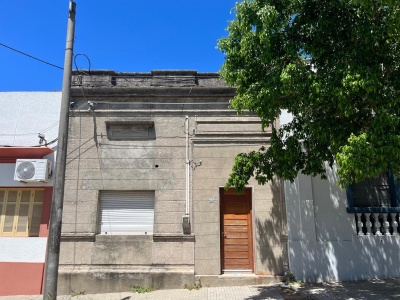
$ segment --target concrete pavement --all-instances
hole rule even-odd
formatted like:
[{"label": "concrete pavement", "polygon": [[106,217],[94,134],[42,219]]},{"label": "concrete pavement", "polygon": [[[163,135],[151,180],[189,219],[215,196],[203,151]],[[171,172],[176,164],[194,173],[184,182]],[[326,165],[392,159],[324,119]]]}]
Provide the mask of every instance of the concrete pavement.
[{"label": "concrete pavement", "polygon": [[365,281],[339,282],[332,282],[308,284],[303,287],[301,287],[297,290],[307,299],[320,300],[348,299],[346,300],[355,299],[372,299],[370,300],[400,299],[400,278],[380,280],[377,279]]},{"label": "concrete pavement", "polygon": [[[260,285],[244,286],[222,287],[202,287],[197,290],[180,289],[166,290],[158,290],[148,293],[144,293],[140,294],[123,291],[119,293],[85,295],[83,291],[75,291],[70,295],[58,296],[57,300],[143,300],[147,299],[152,300],[220,300],[260,300],[264,299],[289,300],[299,300],[303,299],[312,300],[335,300],[339,299],[354,300],[375,300],[400,299],[400,277],[395,279],[375,280],[347,282],[335,282],[304,284],[299,284],[293,283],[288,286],[283,284]],[[38,300],[43,298],[38,294],[37,296],[4,296],[0,297],[1,300]]]}]

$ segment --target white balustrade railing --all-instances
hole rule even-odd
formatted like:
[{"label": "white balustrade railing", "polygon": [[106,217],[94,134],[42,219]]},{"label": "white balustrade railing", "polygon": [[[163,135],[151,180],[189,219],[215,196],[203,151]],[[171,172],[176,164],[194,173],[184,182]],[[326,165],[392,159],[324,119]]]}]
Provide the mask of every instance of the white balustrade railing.
[{"label": "white balustrade railing", "polygon": [[388,236],[395,235],[399,235],[399,229],[398,225],[399,219],[399,213],[355,213],[355,217],[356,223],[357,234],[361,236],[367,235],[372,235],[381,236],[383,235]]}]

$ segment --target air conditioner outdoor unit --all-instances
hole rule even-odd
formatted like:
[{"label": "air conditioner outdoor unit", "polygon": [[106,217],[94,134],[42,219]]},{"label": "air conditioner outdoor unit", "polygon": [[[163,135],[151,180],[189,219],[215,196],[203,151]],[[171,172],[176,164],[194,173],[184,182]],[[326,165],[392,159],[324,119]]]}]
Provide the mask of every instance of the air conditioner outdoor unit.
[{"label": "air conditioner outdoor unit", "polygon": [[17,159],[16,164],[14,175],[14,180],[22,182],[48,182],[51,176],[51,162],[46,159]]}]

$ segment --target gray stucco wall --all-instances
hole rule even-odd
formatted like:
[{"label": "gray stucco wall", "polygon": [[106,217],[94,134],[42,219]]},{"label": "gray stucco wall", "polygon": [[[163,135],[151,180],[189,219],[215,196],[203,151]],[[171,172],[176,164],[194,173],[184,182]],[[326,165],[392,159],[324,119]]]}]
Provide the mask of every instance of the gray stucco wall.
[{"label": "gray stucco wall", "polygon": [[[185,284],[193,284],[195,275],[220,275],[221,271],[219,213],[219,190],[226,182],[236,154],[256,149],[268,143],[269,132],[261,132],[259,119],[249,114],[239,115],[228,107],[235,90],[227,87],[216,74],[191,71],[155,71],[151,73],[119,73],[104,71],[94,71],[91,76],[74,76],[73,101],[75,105],[70,119],[61,250],[59,289],[66,294],[87,282],[95,293],[102,291],[105,286],[102,282],[107,278],[107,288],[119,291],[122,287],[126,290],[133,285],[155,285],[162,288],[181,288]],[[253,226],[255,273],[262,275],[283,275],[281,238],[285,235],[285,211],[282,206],[281,183],[277,180],[273,185],[259,186],[254,182],[249,183],[253,191]],[[99,234],[98,218],[99,214],[99,194],[100,190],[155,190],[154,235],[132,236],[128,235],[108,236]],[[150,121],[154,123],[155,140],[116,141],[107,139],[106,123],[110,121]],[[185,134],[183,126],[187,115],[189,119],[191,173],[190,180],[190,208],[191,227],[189,232],[183,232],[182,217],[185,213]],[[88,110],[87,101],[95,102],[95,111]]]},{"label": "gray stucco wall", "polygon": [[288,249],[290,269],[297,280],[310,281],[355,280],[374,278],[400,277],[400,272],[398,266],[400,262],[400,236],[357,236],[355,214],[346,212],[347,200],[345,191],[336,186],[337,179],[336,172],[327,166],[328,181],[313,177],[299,175],[293,183],[285,182],[285,195],[288,223],[289,245]]},{"label": "gray stucco wall", "polygon": [[[195,142],[193,151],[196,159],[202,160],[203,164],[193,172],[194,216],[194,230],[196,234],[195,257],[195,274],[217,275],[221,273],[220,232],[220,203],[219,188],[223,187],[230,173],[233,163],[233,159],[237,153],[246,152],[258,149],[257,145],[236,145],[219,143],[215,144],[201,143],[205,140]],[[249,185],[252,189],[253,224],[254,258],[254,273],[260,275],[283,275],[282,254],[282,243],[281,239],[282,231],[282,208],[280,189],[280,182],[276,181],[273,185],[259,186],[255,181],[251,181]],[[213,203],[208,199],[214,199]]]}]

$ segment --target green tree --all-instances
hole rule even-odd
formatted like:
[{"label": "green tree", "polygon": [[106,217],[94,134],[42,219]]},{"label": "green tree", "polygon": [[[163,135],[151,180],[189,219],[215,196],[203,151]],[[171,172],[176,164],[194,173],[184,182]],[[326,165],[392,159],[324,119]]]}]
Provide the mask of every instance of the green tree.
[{"label": "green tree", "polygon": [[[396,173],[400,172],[400,47],[399,41],[400,27],[399,7],[396,1],[389,0],[245,0],[236,4],[234,10],[236,18],[228,24],[228,36],[219,40],[219,49],[225,54],[225,61],[220,72],[228,84],[237,88],[237,93],[230,105],[240,113],[244,110],[255,112],[261,119],[263,128],[273,128],[270,145],[253,152],[238,154],[227,186],[236,186],[240,191],[253,175],[261,185],[275,177],[293,181],[298,173],[326,178],[323,162],[338,163],[339,184],[344,187],[346,183],[375,177],[389,168]],[[278,128],[274,126],[284,108],[293,115],[293,121]]]}]

